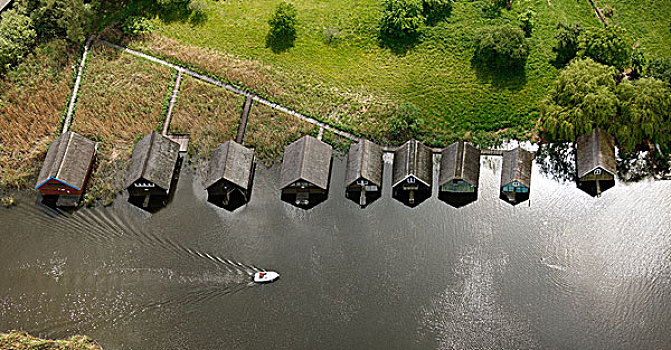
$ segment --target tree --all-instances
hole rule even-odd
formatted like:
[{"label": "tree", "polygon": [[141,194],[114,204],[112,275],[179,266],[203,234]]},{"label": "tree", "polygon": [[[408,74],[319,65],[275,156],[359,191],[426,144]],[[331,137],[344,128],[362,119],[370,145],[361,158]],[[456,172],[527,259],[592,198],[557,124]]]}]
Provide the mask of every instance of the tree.
[{"label": "tree", "polygon": [[581,57],[590,57],[595,61],[606,65],[613,66],[620,70],[622,70],[631,64],[632,50],[633,42],[628,36],[625,29],[615,26],[610,26],[606,28],[591,28],[582,33],[579,39],[579,50],[578,55]]},{"label": "tree", "polygon": [[671,84],[671,57],[664,58],[656,58],[649,61],[645,69],[645,75],[649,77],[653,77],[661,80]]},{"label": "tree", "polygon": [[518,27],[506,26],[500,27],[490,27],[479,32],[475,45],[475,51],[473,59],[475,63],[488,67],[501,68],[520,68],[525,65],[529,52],[529,45],[522,30]]},{"label": "tree", "polygon": [[578,136],[591,131],[596,126],[602,127],[612,133],[617,130],[618,99],[615,92],[617,72],[614,68],[598,63],[589,58],[573,60],[559,75],[548,96],[541,105],[542,127],[545,133],[553,140],[562,140],[573,141]]},{"label": "tree", "polygon": [[63,37],[74,43],[79,44],[85,40],[85,34],[89,29],[91,19],[91,15],[84,4],[84,0],[17,0],[15,6],[21,13],[31,18],[38,37],[42,38],[59,37]]},{"label": "tree", "polygon": [[623,122],[616,135],[621,146],[627,149],[632,149],[645,139],[657,144],[668,144],[671,140],[671,89],[669,85],[660,80],[652,78],[642,78],[632,82],[626,80],[619,84],[616,89],[619,99],[619,108]]},{"label": "tree", "polygon": [[31,19],[28,17],[19,13],[15,10],[8,10],[3,12],[0,21],[0,72],[4,71],[10,66],[19,62],[29,53],[37,38],[37,34],[33,28]]},{"label": "tree", "polygon": [[565,65],[576,56],[579,49],[579,39],[584,30],[584,29],[579,23],[569,24],[563,22],[559,22],[556,27],[557,31],[555,38],[557,42],[553,49],[556,54],[555,63],[561,66]]},{"label": "tree", "polygon": [[431,25],[436,23],[450,16],[454,0],[422,0],[422,15],[426,18],[426,22]]},{"label": "tree", "polygon": [[484,16],[488,18],[494,18],[499,16],[503,8],[508,6],[508,0],[489,0],[482,9]]},{"label": "tree", "polygon": [[385,8],[383,15],[380,20],[379,27],[381,37],[386,39],[399,40],[404,40],[413,39],[417,37],[426,18],[422,14],[422,5],[419,0],[385,0],[384,6]]},{"label": "tree", "polygon": [[519,14],[518,19],[520,22],[520,28],[524,31],[525,35],[525,37],[531,37],[532,30],[534,26],[534,19],[536,16],[536,12],[530,9],[529,9]]},{"label": "tree", "polygon": [[293,46],[297,34],[296,29],[296,22],[297,12],[295,7],[291,3],[282,2],[276,9],[272,17],[268,21],[270,28],[266,38],[266,46],[271,48],[274,52],[278,52],[286,50]]}]

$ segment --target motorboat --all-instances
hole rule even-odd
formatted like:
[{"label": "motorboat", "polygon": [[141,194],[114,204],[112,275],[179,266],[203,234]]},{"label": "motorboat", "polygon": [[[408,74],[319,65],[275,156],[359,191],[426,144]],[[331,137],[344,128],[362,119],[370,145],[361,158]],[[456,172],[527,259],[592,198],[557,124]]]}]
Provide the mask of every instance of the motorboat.
[{"label": "motorboat", "polygon": [[272,271],[261,271],[253,274],[253,282],[258,283],[269,283],[273,282],[279,278],[279,273]]}]

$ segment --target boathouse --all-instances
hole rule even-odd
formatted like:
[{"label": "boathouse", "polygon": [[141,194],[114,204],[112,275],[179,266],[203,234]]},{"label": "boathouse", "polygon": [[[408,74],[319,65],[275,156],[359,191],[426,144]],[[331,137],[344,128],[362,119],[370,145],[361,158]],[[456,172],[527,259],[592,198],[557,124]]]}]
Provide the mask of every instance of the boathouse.
[{"label": "boathouse", "polygon": [[407,142],[394,152],[394,158],[392,180],[392,197],[411,207],[415,207],[431,196],[432,186],[433,164],[432,151],[422,143],[414,139]]},{"label": "boathouse", "polygon": [[469,143],[463,141],[456,142],[445,148],[441,153],[441,158],[439,178],[439,187],[438,198],[443,201],[455,207],[460,207],[477,200],[480,170],[480,150]]},{"label": "boathouse", "polygon": [[592,132],[586,134],[579,137],[576,142],[576,161],[578,180],[578,187],[592,196],[597,196],[607,189],[612,188],[615,184],[615,177],[617,172],[615,156],[615,139],[599,128],[595,128]]},{"label": "boathouse", "polygon": [[173,178],[178,165],[179,144],[155,132],[151,132],[136,144],[133,152],[132,157],[125,181],[124,186],[128,190],[130,202],[145,208],[149,206],[162,206],[166,204],[171,193]]},{"label": "boathouse", "polygon": [[358,203],[363,208],[377,199],[381,196],[382,177],[383,167],[383,155],[382,148],[373,142],[367,140],[364,140],[351,146],[348,155],[345,180],[346,192],[346,197]]},{"label": "boathouse", "polygon": [[530,185],[532,166],[534,154],[519,147],[515,149],[503,152],[503,158],[501,176],[500,198],[514,205],[520,203],[529,199],[530,191]]},{"label": "boathouse", "polygon": [[281,173],[281,178],[282,200],[286,201],[300,207],[307,208],[311,208],[327,199],[331,163],[332,147],[325,143],[311,136],[305,136],[286,147],[282,164]]},{"label": "boathouse", "polygon": [[211,152],[208,175],[205,184],[208,194],[208,201],[229,210],[234,210],[248,202],[251,194],[252,184],[252,180],[254,169],[254,151],[243,146],[233,141],[227,141]]},{"label": "boathouse", "polygon": [[48,150],[35,187],[42,195],[44,200],[49,201],[53,199],[57,206],[76,206],[84,191],[93,163],[96,151],[96,143],[72,131],[68,131],[62,134],[52,142]]}]

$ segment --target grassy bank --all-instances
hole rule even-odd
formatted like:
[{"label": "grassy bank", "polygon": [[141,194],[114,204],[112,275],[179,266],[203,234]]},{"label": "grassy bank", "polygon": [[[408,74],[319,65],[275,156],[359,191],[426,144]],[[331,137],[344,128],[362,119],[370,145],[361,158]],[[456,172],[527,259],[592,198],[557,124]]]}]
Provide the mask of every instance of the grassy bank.
[{"label": "grassy bank", "polygon": [[101,350],[103,349],[90,338],[85,336],[74,336],[66,340],[49,340],[36,338],[24,332],[13,331],[9,333],[0,333],[0,350],[76,350]]},{"label": "grassy bank", "polygon": [[206,83],[191,77],[183,76],[176,104],[174,108],[170,125],[170,133],[190,133],[189,154],[205,157],[215,148],[225,141],[235,139],[237,129],[245,98],[218,86]]},{"label": "grassy bank", "polygon": [[281,161],[283,155],[284,147],[292,142],[305,135],[311,135],[316,136],[318,132],[318,128],[314,125],[268,107],[264,105],[254,104],[250,113],[244,142],[245,146],[250,147],[255,149],[257,159],[261,160],[268,166],[277,161]]},{"label": "grassy bank", "polygon": [[[482,16],[483,1],[456,1],[451,17],[435,26],[426,28],[424,38],[405,54],[379,47],[376,28],[381,9],[380,0],[359,1],[317,2],[305,0],[292,1],[298,10],[298,39],[289,51],[277,54],[265,47],[266,22],[280,0],[225,2],[206,1],[207,20],[198,25],[176,22],[164,23],[157,20],[158,34],[146,40],[130,43],[135,47],[215,73],[300,111],[335,125],[384,142],[389,119],[401,103],[412,103],[420,109],[426,126],[423,138],[431,144],[441,145],[459,138],[472,139],[495,133],[524,138],[529,136],[537,117],[537,107],[557,73],[557,69],[550,64],[556,23],[560,20],[579,22],[586,26],[599,26],[587,1],[554,1],[550,6],[547,0],[515,2],[512,11],[503,11],[501,18],[487,19]],[[473,37],[483,27],[516,22],[517,13],[531,7],[539,14],[531,43],[532,49],[526,71],[521,74],[493,74],[478,71],[471,66]],[[205,52],[215,54],[226,59],[201,60]]]},{"label": "grassy bank", "polygon": [[93,174],[88,184],[85,202],[89,203],[100,198],[104,204],[109,204],[122,187],[123,177],[135,143],[144,135],[162,126],[163,117],[161,113],[167,91],[171,90],[171,69],[148,62],[96,43],[90,52],[78,99],[78,103],[73,117],[72,130],[94,140],[99,142],[97,157]]},{"label": "grassy bank", "polygon": [[626,0],[602,0],[598,2],[600,7],[607,5],[615,9],[615,21],[619,20],[620,26],[628,30],[630,34],[640,42],[647,57],[657,57],[659,58],[671,56],[671,0],[640,0],[636,1]]},{"label": "grassy bank", "polygon": [[32,188],[43,159],[49,144],[59,134],[60,120],[67,106],[68,98],[74,79],[72,67],[74,61],[75,53],[69,49],[65,42],[55,40],[42,45],[19,65],[5,75],[0,82],[0,191],[11,188]]}]

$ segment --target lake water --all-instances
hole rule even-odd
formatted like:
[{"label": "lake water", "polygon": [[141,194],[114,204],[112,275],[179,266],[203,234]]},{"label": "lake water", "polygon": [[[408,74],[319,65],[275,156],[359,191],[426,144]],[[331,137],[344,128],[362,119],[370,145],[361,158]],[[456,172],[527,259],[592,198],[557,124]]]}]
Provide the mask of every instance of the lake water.
[{"label": "lake water", "polygon": [[[257,168],[251,202],[232,213],[209,204],[199,179],[185,168],[174,199],[165,209],[150,215],[120,199],[110,208],[82,209],[67,215],[36,205],[33,193],[19,196],[19,206],[0,210],[0,331],[18,329],[48,337],[63,337],[73,334],[89,334],[106,349],[518,349],[596,349],[671,349],[671,182],[620,183],[596,199],[578,190],[573,183],[559,183],[533,170],[530,200],[514,207],[498,198],[501,158],[483,156],[479,200],[458,210],[438,200],[436,194],[413,210],[390,198],[390,165],[386,163],[382,197],[364,210],[344,197],[344,159],[334,161],[329,200],[306,212],[279,200],[279,168]],[[275,284],[251,285],[249,274],[258,269],[277,270],[282,276]]]}]

